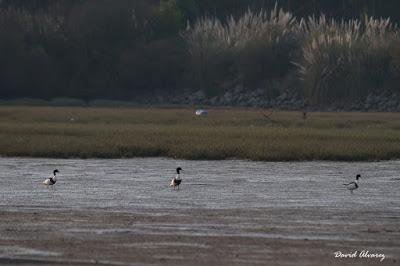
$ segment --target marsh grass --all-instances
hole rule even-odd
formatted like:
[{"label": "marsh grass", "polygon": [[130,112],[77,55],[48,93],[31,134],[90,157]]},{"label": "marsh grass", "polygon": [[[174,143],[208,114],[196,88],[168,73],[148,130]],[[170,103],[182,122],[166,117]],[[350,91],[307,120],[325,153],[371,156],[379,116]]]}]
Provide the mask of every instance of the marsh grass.
[{"label": "marsh grass", "polygon": [[192,108],[124,108],[114,109],[110,108],[54,107],[0,107],[0,154],[4,156],[25,156],[67,158],[71,157],[88,158],[111,158],[161,156],[189,159],[227,159],[234,158],[271,161],[304,160],[372,160],[400,158],[400,114],[390,113],[310,113],[304,122],[300,112],[275,112],[271,120],[265,120],[258,110],[228,109],[210,109],[208,117],[194,117]]}]

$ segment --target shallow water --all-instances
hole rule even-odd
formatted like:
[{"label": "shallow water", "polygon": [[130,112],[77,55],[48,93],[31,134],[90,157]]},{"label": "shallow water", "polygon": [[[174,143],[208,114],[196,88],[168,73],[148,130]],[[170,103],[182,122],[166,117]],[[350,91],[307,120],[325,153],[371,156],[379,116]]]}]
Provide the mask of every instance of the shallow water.
[{"label": "shallow water", "polygon": [[[161,158],[115,159],[64,159],[0,158],[0,206],[9,210],[16,208],[43,208],[68,209],[105,208],[111,211],[138,211],[142,209],[219,209],[243,208],[248,209],[268,207],[322,207],[327,210],[332,209],[379,210],[400,211],[400,161],[364,162],[357,163],[335,162],[253,162],[236,160],[226,161],[186,161]],[[183,182],[179,191],[174,191],[168,186],[177,166],[184,168],[182,174]],[[342,183],[352,181],[357,173],[361,173],[360,188],[352,195],[343,187]],[[51,175],[55,168],[60,170],[57,183],[53,189],[42,185],[42,181]]]}]

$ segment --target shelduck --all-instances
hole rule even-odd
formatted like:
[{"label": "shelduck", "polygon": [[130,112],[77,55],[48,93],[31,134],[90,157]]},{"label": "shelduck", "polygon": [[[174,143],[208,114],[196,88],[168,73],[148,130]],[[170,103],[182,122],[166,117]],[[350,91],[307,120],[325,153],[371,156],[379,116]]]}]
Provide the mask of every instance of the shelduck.
[{"label": "shelduck", "polygon": [[180,167],[179,166],[176,170],[177,173],[176,173],[175,177],[172,178],[170,185],[171,186],[175,189],[177,187],[179,191],[179,185],[181,184],[182,180],[180,177],[180,171],[182,171],[182,168]]},{"label": "shelduck", "polygon": [[345,184],[342,185],[346,186],[347,189],[351,191],[352,194],[353,192],[353,190],[358,189],[359,185],[358,186],[358,181],[361,176],[362,175],[358,174],[357,173],[355,181]]},{"label": "shelduck", "polygon": [[46,186],[50,186],[55,184],[57,180],[56,179],[56,173],[60,172],[57,170],[59,169],[55,169],[53,172],[53,177],[52,177],[45,179],[46,180],[42,183],[45,184]]}]

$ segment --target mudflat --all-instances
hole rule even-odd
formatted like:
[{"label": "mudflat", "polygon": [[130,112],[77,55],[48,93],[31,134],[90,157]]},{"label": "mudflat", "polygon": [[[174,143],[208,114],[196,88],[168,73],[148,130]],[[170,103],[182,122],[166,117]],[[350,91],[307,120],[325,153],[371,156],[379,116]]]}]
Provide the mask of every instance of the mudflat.
[{"label": "mudflat", "polygon": [[[102,159],[0,158],[0,265],[7,265],[233,265],[400,265],[400,181],[398,177],[399,161],[363,162],[254,162],[238,160],[212,161],[191,161],[160,158]],[[177,166],[182,167],[180,190],[173,190],[169,184]],[[55,168],[59,170],[56,186],[48,188],[41,183]],[[361,174],[358,188],[352,195],[343,184],[354,180],[356,172]]]},{"label": "mudflat", "polygon": [[[282,209],[278,208],[214,210],[143,210],[139,212],[119,212],[103,209],[86,210],[82,211],[33,208],[6,211],[4,207],[0,213],[0,264],[19,265],[159,265],[163,264],[174,265],[397,265],[400,261],[400,226],[399,213],[362,211],[356,212],[325,210],[318,208],[298,208]],[[363,251],[386,255],[383,261],[379,258],[335,258],[334,252],[350,253]]]}]

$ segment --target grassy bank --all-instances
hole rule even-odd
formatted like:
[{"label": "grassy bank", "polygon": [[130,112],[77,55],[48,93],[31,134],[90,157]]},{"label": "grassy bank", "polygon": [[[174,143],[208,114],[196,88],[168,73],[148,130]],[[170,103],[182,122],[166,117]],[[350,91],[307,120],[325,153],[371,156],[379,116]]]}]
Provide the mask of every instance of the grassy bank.
[{"label": "grassy bank", "polygon": [[92,157],[109,158],[144,156],[163,156],[190,159],[218,159],[235,158],[255,160],[371,160],[400,158],[400,114],[394,113],[309,113],[306,121],[300,112],[276,112],[268,119],[263,116],[259,110],[227,109],[210,109],[208,117],[194,117],[192,108],[122,108],[118,109],[104,108],[58,107],[0,107],[0,154],[4,156],[64,157],[73,157],[88,158]]}]

